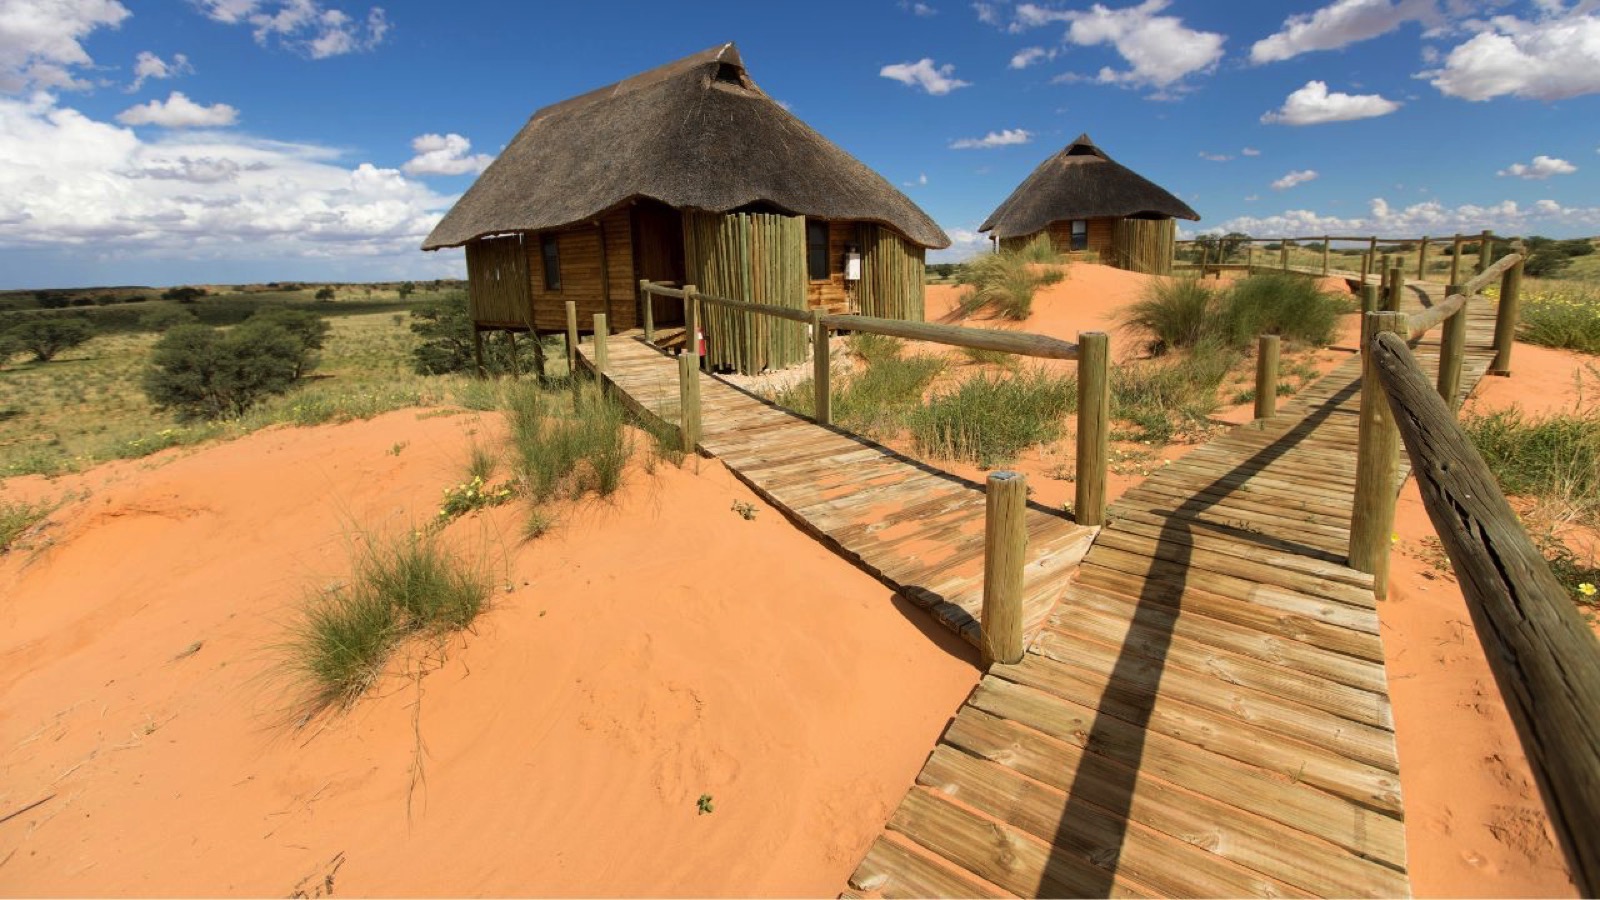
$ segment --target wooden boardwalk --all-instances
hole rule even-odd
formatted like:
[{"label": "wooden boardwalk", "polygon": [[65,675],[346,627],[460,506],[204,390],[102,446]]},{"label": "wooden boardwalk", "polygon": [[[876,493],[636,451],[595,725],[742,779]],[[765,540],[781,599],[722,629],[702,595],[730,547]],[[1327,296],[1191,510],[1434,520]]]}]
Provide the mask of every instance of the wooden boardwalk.
[{"label": "wooden boardwalk", "polygon": [[[956,715],[912,787],[851,879],[851,893],[876,896],[1393,896],[1409,894],[1398,762],[1371,577],[1344,566],[1354,483],[1360,364],[1354,356],[1288,404],[1269,423],[1240,427],[1172,464],[1118,500],[1074,581],[1018,665],[994,665]],[[1471,305],[1463,391],[1475,386],[1489,363],[1494,313],[1481,301]],[[1441,286],[1420,283],[1407,292],[1407,313],[1441,297]],[[1426,367],[1437,365],[1437,329],[1417,352]]]},{"label": "wooden boardwalk", "polygon": [[[984,487],[899,455],[879,445],[770,404],[719,379],[700,374],[702,433],[698,448],[722,461],[742,480],[801,526],[873,573],[973,643],[977,643],[981,613],[985,510]],[[1061,512],[1030,504],[1027,519],[1029,541],[1024,589],[1024,635],[1030,638],[1042,628],[1098,529],[1081,526]],[[634,409],[675,426],[679,420],[678,363],[631,333],[609,337],[606,379]],[[593,344],[578,344],[581,361],[592,369]]]}]

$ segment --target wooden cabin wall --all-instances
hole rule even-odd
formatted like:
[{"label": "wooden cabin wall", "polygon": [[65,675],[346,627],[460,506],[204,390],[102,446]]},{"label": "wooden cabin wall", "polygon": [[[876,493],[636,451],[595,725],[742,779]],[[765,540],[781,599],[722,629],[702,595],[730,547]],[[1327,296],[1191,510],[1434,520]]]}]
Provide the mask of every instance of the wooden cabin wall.
[{"label": "wooden cabin wall", "polygon": [[856,227],[857,241],[863,255],[862,278],[857,287],[859,312],[863,315],[921,322],[925,317],[925,248],[902,237],[892,229],[874,224],[862,223]]},{"label": "wooden cabin wall", "polygon": [[[576,301],[579,329],[586,333],[592,330],[593,314],[606,312],[610,329],[614,332],[639,327],[637,285],[634,279],[633,243],[629,208],[625,207],[603,215],[597,225],[592,223],[569,227],[555,232],[530,233],[523,241],[531,290],[534,326],[541,332],[563,332],[566,327],[565,302]],[[540,236],[551,233],[557,238],[560,269],[560,290],[546,291]]]},{"label": "wooden cabin wall", "polygon": [[[1108,261],[1108,255],[1114,247],[1113,237],[1114,223],[1118,220],[1108,217],[1088,219],[1085,250],[1095,253],[1103,263]],[[1048,225],[1046,231],[1049,235],[1054,249],[1059,253],[1070,256],[1074,252],[1071,248],[1071,220],[1059,220]]]},{"label": "wooden cabin wall", "polygon": [[[807,307],[805,227],[804,217],[762,213],[715,214],[684,212],[684,228],[686,279],[702,292],[717,297],[803,309]],[[807,347],[805,325],[763,316],[735,312],[707,304],[702,306],[708,364],[715,368],[730,369],[746,374],[789,366],[805,359]]]},{"label": "wooden cabin wall", "polygon": [[844,257],[849,245],[860,246],[854,221],[829,221],[829,277],[825,280],[810,280],[807,272],[806,290],[808,306],[834,314],[846,314],[850,312],[848,294],[844,277]]},{"label": "wooden cabin wall", "polygon": [[[633,279],[644,279],[678,288],[687,283],[684,250],[683,215],[676,209],[656,200],[642,199],[631,207],[631,218],[635,267]],[[652,302],[654,322],[658,325],[681,325],[683,321],[683,306],[680,300],[652,295],[648,302]],[[642,296],[639,303],[647,302]]]},{"label": "wooden cabin wall", "polygon": [[1125,269],[1149,274],[1170,275],[1175,231],[1175,219],[1125,219],[1117,220],[1111,253],[1102,260]]},{"label": "wooden cabin wall", "polygon": [[527,257],[521,234],[470,241],[466,246],[469,315],[474,324],[507,328],[524,328],[529,326],[532,313]]}]

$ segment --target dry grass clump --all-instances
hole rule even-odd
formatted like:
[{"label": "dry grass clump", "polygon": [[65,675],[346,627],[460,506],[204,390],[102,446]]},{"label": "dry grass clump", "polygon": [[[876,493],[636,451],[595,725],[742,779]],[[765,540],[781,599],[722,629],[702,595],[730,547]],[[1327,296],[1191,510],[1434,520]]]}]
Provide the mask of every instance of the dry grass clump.
[{"label": "dry grass clump", "polygon": [[1149,334],[1151,353],[1160,354],[1173,349],[1193,348],[1207,341],[1234,348],[1246,349],[1262,334],[1275,334],[1316,347],[1326,346],[1335,337],[1339,315],[1353,310],[1348,302],[1318,289],[1314,281],[1303,276],[1270,272],[1252,275],[1226,288],[1210,288],[1194,277],[1153,280],[1140,299],[1123,312],[1123,321]]},{"label": "dry grass clump", "polygon": [[970,288],[959,300],[963,312],[969,315],[986,308],[993,309],[999,316],[1015,320],[1025,320],[1031,313],[1034,295],[1038,288],[1061,282],[1067,275],[1060,267],[1037,270],[1031,267],[1041,262],[1058,263],[1061,259],[1051,251],[1046,259],[1037,243],[1024,250],[1005,251],[981,255],[964,265],[958,281]]},{"label": "dry grass clump", "polygon": [[0,552],[9,551],[18,540],[34,526],[56,509],[55,505],[44,503],[30,503],[22,501],[0,502]]},{"label": "dry grass clump", "polygon": [[912,412],[908,422],[914,444],[919,451],[938,458],[964,459],[986,468],[1012,461],[1028,447],[1052,442],[1064,433],[1064,417],[1077,409],[1077,382],[1073,376],[1054,375],[1042,369],[995,377],[981,374],[932,396],[925,406]]},{"label": "dry grass clump", "polygon": [[1196,346],[1189,352],[1168,358],[1116,366],[1109,371],[1113,418],[1131,424],[1135,430],[1114,436],[1158,444],[1166,443],[1183,434],[1203,431],[1208,417],[1220,405],[1218,391],[1228,374],[1243,358],[1239,352],[1209,340]]},{"label": "dry grass clump", "polygon": [[[921,407],[924,393],[933,381],[948,366],[945,358],[921,354],[903,356],[904,342],[898,339],[870,334],[856,334],[850,340],[850,351],[862,360],[863,365],[850,375],[830,381],[833,422],[857,433],[880,439],[894,436],[904,427],[913,411]],[[814,413],[814,382],[809,378],[772,394],[773,402],[807,415]]]}]

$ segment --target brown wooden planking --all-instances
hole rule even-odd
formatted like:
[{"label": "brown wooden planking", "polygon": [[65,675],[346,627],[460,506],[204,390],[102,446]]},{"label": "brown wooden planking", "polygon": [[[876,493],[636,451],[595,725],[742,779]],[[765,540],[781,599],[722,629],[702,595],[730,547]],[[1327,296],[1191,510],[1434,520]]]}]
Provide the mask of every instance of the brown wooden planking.
[{"label": "brown wooden planking", "polygon": [[1014,896],[947,863],[942,863],[926,851],[918,850],[886,835],[877,838],[860,865],[850,877],[850,885],[857,890],[873,892],[885,898],[957,897],[1000,898]]}]

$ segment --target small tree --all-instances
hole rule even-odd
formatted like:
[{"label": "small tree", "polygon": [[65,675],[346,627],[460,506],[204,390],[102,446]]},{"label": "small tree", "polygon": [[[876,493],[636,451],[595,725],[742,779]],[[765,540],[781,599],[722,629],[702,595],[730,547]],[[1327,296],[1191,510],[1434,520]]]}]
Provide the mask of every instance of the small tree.
[{"label": "small tree", "polygon": [[314,298],[319,301],[330,301],[334,300],[336,293],[332,286],[324,286],[315,292]]},{"label": "small tree", "polygon": [[296,381],[303,348],[301,340],[280,325],[262,321],[252,326],[241,325],[228,332],[200,324],[181,325],[170,330],[153,348],[151,368],[144,374],[144,390],[156,407],[175,410],[182,419],[212,419],[243,413],[262,397],[286,391]]},{"label": "small tree", "polygon": [[61,351],[84,344],[95,334],[90,321],[80,317],[43,316],[26,321],[10,330],[10,334],[24,349],[32,352],[36,361],[43,362],[50,361]]},{"label": "small tree", "polygon": [[1195,237],[1195,247],[1197,251],[1204,249],[1212,262],[1224,262],[1234,256],[1249,240],[1249,236],[1239,232],[1230,232],[1222,235],[1212,234],[1205,234]]},{"label": "small tree", "polygon": [[299,378],[315,366],[317,355],[315,351],[322,349],[330,327],[327,321],[313,312],[282,307],[264,307],[253,314],[238,328],[247,330],[267,326],[282,327],[300,342],[300,356],[294,377]]},{"label": "small tree", "polygon": [[148,331],[165,332],[172,328],[182,325],[196,323],[196,318],[193,312],[184,308],[165,306],[151,309],[143,314],[139,320],[140,327]]},{"label": "small tree", "polygon": [[[464,292],[456,291],[434,300],[424,301],[411,310],[411,331],[421,339],[413,351],[415,371],[419,374],[430,375],[471,371],[474,365],[473,328]],[[486,368],[493,372],[509,372],[511,354],[508,341],[485,335],[484,360]],[[525,340],[518,343],[519,366],[525,371],[533,366],[533,340]]]},{"label": "small tree", "polygon": [[414,282],[408,281],[399,285],[397,289],[397,294],[400,299],[407,299],[416,292],[416,286]]},{"label": "small tree", "polygon": [[183,303],[192,303],[201,297],[206,296],[207,292],[202,288],[187,286],[181,286],[169,289],[162,294],[162,299],[171,300]]}]

